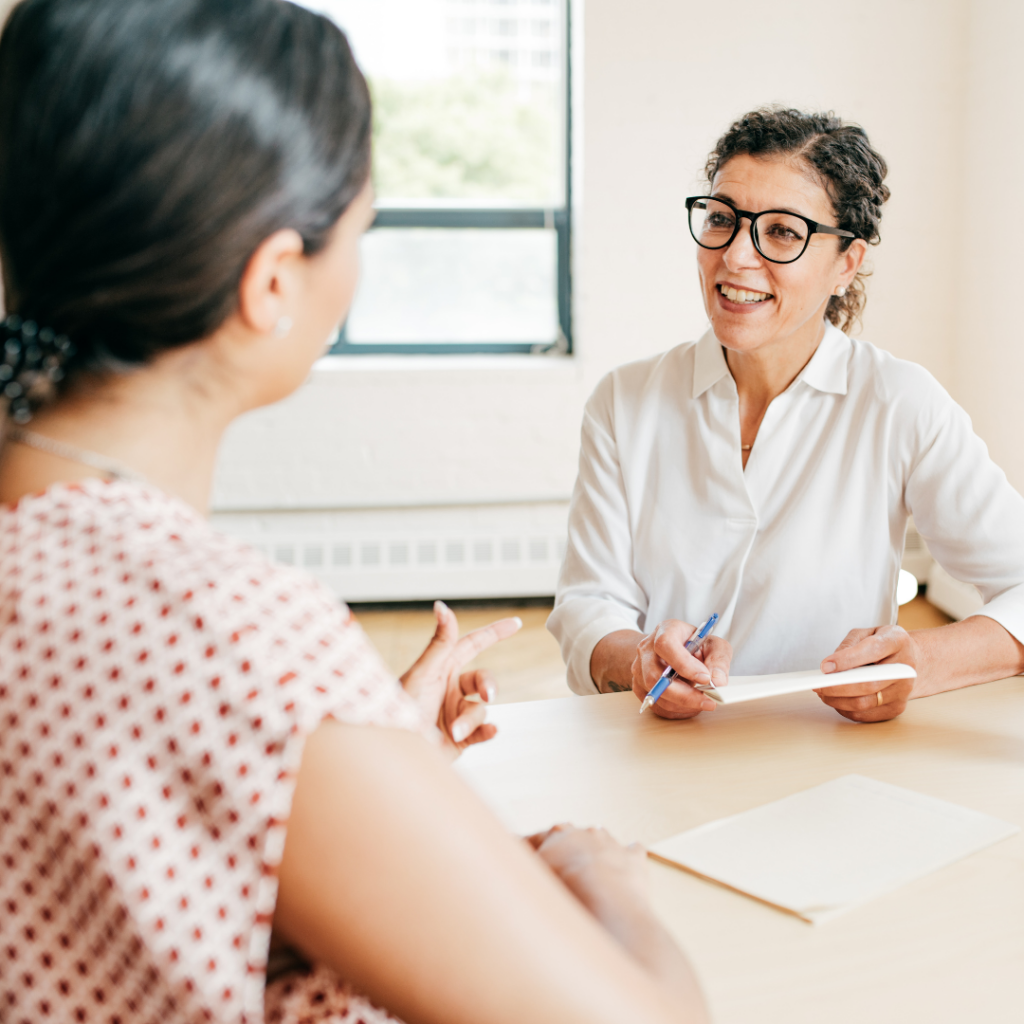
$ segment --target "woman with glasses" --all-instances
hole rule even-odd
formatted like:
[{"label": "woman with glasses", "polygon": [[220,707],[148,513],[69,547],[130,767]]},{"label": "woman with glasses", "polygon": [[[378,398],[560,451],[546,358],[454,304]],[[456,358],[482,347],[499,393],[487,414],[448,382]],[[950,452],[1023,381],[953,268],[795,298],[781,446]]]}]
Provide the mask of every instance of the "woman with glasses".
[{"label": "woman with glasses", "polygon": [[[1024,671],[1024,502],[989,456],[966,416],[927,371],[846,335],[865,305],[863,262],[869,245],[878,243],[887,167],[862,130],[833,116],[772,108],[741,117],[719,140],[707,163],[708,193],[685,200],[710,330],[698,341],[617,369],[601,382],[585,408],[579,474],[570,510],[569,543],[549,627],[561,643],[571,686],[578,694],[630,689],[642,700],[669,664],[680,676],[653,707],[662,717],[687,718],[717,706],[700,690],[727,682],[729,672],[752,674],[817,668],[829,673],[871,663],[900,662],[916,667],[918,678],[822,689],[820,698],[848,719],[865,722],[887,720],[903,712],[909,699]],[[910,514],[935,557],[954,577],[977,585],[986,603],[980,613],[954,625],[909,633],[896,625],[895,589]],[[695,627],[715,611],[721,616],[718,631],[694,658],[684,647]]]},{"label": "woman with glasses", "polygon": [[233,418],[296,390],[346,314],[357,281],[359,237],[373,219],[370,94],[342,33],[325,18],[281,0],[26,0],[14,8],[0,38],[0,241],[8,316],[0,321],[0,762],[0,1020],[162,1023],[434,1022],[438,1024],[705,1021],[705,1011],[684,959],[657,920],[644,892],[644,856],[599,832],[557,827],[527,843],[507,834],[449,767],[461,747],[494,734],[482,721],[489,680],[460,666],[478,650],[517,628],[511,619],[459,640],[454,615],[439,604],[436,638],[400,682],[389,673],[343,604],[318,582],[215,532],[205,518],[219,438]]}]

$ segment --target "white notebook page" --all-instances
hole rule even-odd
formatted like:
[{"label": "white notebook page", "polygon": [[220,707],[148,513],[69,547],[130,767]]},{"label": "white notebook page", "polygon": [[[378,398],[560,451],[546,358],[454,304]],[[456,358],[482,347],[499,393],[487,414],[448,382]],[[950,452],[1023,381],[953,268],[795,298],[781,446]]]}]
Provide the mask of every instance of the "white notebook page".
[{"label": "white notebook page", "polygon": [[812,923],[821,922],[1021,831],[1017,826],[942,800],[858,775],[847,775],[744,813],[705,824],[654,845],[650,855],[788,911]]},{"label": "white notebook page", "polygon": [[913,667],[897,663],[880,665],[870,665],[826,675],[818,669],[765,675],[738,676],[732,677],[726,686],[705,691],[706,695],[722,704],[729,704],[806,691],[825,687],[917,677]]}]

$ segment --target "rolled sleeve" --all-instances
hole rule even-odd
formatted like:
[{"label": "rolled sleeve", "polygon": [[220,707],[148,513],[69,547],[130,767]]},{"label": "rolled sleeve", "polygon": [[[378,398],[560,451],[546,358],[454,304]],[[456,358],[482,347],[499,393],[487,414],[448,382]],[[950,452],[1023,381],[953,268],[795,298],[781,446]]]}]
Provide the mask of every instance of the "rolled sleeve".
[{"label": "rolled sleeve", "polygon": [[910,475],[906,489],[907,504],[936,561],[955,578],[977,587],[985,603],[978,613],[996,620],[1019,641],[1024,642],[1024,498],[1011,486],[1002,470],[991,460],[986,445],[973,431],[969,416],[936,384],[942,400],[931,403],[920,422],[920,457]]},{"label": "rolled sleeve", "polygon": [[559,642],[567,668],[568,684],[572,692],[583,695],[599,692],[591,676],[590,663],[594,648],[605,635],[623,629],[638,630],[647,608],[647,599],[632,572],[633,546],[629,510],[614,432],[613,379],[605,378],[588,402],[583,421],[579,472],[570,507],[567,549],[558,584],[554,611],[548,621],[548,628]]}]

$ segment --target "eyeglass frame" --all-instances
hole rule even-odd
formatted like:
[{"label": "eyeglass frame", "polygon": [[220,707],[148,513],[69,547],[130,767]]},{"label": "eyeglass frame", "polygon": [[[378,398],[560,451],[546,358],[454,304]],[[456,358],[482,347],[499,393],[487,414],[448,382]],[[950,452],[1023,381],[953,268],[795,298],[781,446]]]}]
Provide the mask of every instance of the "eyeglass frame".
[{"label": "eyeglass frame", "polygon": [[[765,259],[778,265],[787,265],[799,259],[809,246],[811,235],[815,233],[823,233],[845,238],[855,239],[860,236],[847,230],[818,223],[805,216],[789,210],[772,209],[756,212],[742,210],[729,200],[722,197],[701,195],[689,197],[685,200],[689,231],[695,242],[703,248],[714,251],[726,248],[734,241],[740,230],[742,218],[750,220],[750,237],[755,249]],[[807,225],[808,231],[802,250],[792,259],[784,261],[768,257],[760,248],[754,228],[758,217],[772,213],[782,214],[800,219]],[[700,200],[713,200],[731,208],[737,216],[733,232],[725,243],[719,246],[706,245],[698,239],[694,233],[691,218],[693,205]]]}]

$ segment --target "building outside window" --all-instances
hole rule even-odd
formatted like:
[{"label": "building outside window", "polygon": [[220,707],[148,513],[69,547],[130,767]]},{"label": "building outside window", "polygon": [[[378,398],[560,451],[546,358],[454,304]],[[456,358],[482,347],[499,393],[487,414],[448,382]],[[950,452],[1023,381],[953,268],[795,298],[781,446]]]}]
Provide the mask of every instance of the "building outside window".
[{"label": "building outside window", "polygon": [[374,97],[374,180],[378,218],[362,242],[363,273],[350,316],[332,350],[334,354],[569,351],[571,347],[570,158],[568,0],[300,0],[303,4],[332,18],[345,30]]}]

